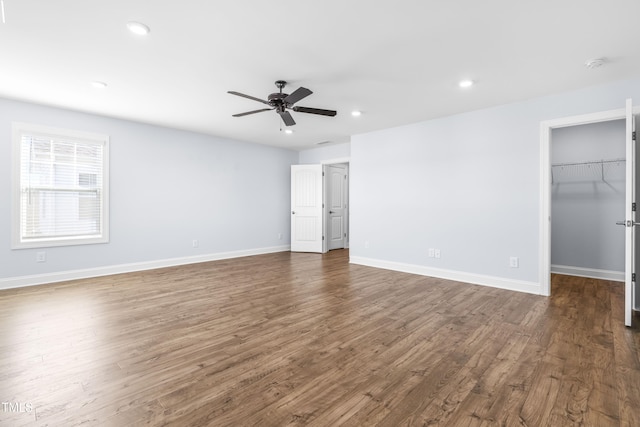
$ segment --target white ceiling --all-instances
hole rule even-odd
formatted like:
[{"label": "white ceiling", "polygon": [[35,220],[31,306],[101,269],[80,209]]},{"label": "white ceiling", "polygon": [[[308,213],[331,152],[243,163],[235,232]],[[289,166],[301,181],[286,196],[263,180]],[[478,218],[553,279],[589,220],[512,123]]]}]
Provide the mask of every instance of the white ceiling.
[{"label": "white ceiling", "polygon": [[[318,142],[347,142],[352,135],[617,80],[640,76],[640,0],[548,0],[526,1],[502,0],[218,0],[4,0],[6,23],[0,23],[0,96],[292,149],[314,148]],[[335,118],[291,112],[297,123],[291,136],[280,132],[280,116],[271,111],[234,119],[231,114],[262,108],[263,104],[226,93],[230,89],[264,99],[276,89],[274,81],[280,79],[289,81],[288,93],[303,85],[315,92],[298,105],[339,111]],[[152,29],[145,38],[130,33],[125,25],[131,20],[143,22]],[[606,57],[605,67],[586,69],[585,60]],[[477,85],[463,91],[456,84],[463,78],[473,79]],[[100,91],[89,84],[96,79],[109,85]],[[354,119],[349,112],[361,109],[362,116]]]}]

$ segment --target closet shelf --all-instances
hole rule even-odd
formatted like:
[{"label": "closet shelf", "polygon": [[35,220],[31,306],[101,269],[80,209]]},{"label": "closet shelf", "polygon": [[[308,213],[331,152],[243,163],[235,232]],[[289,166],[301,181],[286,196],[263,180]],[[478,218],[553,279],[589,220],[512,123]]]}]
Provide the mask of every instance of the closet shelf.
[{"label": "closet shelf", "polygon": [[552,164],[551,167],[561,167],[572,166],[595,165],[601,165],[615,163],[624,163],[626,159],[613,159],[611,160],[600,160],[594,161],[578,162],[564,163],[560,163]]},{"label": "closet shelf", "polygon": [[602,160],[579,162],[557,163],[551,164],[551,180],[552,184],[556,182],[559,176],[575,178],[579,177],[584,178],[598,179],[605,182],[606,174],[609,174],[609,177],[621,174],[615,170],[617,166],[621,166],[625,164],[625,159],[611,159],[609,160]]}]

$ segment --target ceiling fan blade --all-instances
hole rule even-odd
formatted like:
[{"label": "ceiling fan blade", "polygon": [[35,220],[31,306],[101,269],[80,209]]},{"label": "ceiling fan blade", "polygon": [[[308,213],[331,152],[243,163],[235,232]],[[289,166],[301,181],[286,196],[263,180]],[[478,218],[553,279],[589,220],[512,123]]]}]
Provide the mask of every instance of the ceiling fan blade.
[{"label": "ceiling fan blade", "polygon": [[298,106],[294,106],[292,111],[298,112],[314,114],[328,116],[332,116],[330,117],[336,116],[337,112],[337,111],[332,110],[328,110],[313,108],[304,107]]},{"label": "ceiling fan blade", "polygon": [[234,91],[228,91],[227,93],[242,97],[256,101],[269,105],[268,101],[263,100],[249,95],[244,94]]},{"label": "ceiling fan blade", "polygon": [[292,126],[296,124],[296,123],[291,115],[288,111],[278,111],[278,113],[281,117],[286,126]]},{"label": "ceiling fan blade", "polygon": [[293,104],[306,97],[312,94],[313,92],[307,88],[301,87],[297,89],[292,93],[283,99],[284,102],[288,104]]},{"label": "ceiling fan blade", "polygon": [[269,108],[265,108],[263,109],[255,110],[242,113],[240,113],[232,115],[234,117],[240,117],[248,115],[266,111],[270,111],[273,109]]}]

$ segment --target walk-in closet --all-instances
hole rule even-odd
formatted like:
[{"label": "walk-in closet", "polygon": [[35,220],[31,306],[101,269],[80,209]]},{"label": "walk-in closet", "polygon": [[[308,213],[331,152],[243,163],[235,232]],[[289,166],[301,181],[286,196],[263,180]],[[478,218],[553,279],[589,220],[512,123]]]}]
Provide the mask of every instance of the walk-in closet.
[{"label": "walk-in closet", "polygon": [[551,148],[551,179],[552,183],[551,208],[551,271],[557,273],[624,281],[624,227],[615,224],[625,219],[625,120],[615,120],[590,124],[553,129]]}]

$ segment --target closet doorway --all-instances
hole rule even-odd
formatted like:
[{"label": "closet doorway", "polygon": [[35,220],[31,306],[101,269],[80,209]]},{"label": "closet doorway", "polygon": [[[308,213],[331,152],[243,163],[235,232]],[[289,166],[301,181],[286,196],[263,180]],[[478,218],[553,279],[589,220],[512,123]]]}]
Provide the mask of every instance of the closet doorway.
[{"label": "closet doorway", "polygon": [[[553,131],[562,128],[600,123],[620,120],[624,120],[625,126],[624,138],[625,150],[624,162],[625,166],[625,187],[624,217],[617,219],[614,223],[619,223],[624,232],[624,284],[625,294],[624,323],[628,326],[632,326],[633,311],[640,309],[640,292],[636,292],[635,273],[636,259],[640,253],[639,239],[635,239],[636,226],[640,225],[636,217],[635,205],[636,199],[636,178],[635,167],[639,150],[635,150],[635,117],[640,115],[640,107],[633,108],[632,101],[628,99],[624,108],[591,114],[569,117],[541,122],[540,133],[541,164],[540,219],[540,286],[542,295],[550,295],[552,291],[550,284],[551,268],[551,252],[552,208],[552,181],[561,177],[552,169],[565,167],[584,168],[598,166],[598,160],[591,160],[557,163],[552,167],[551,157]],[[601,180],[605,165],[623,163],[618,159],[599,159]]]},{"label": "closet doorway", "polygon": [[625,121],[621,119],[552,129],[551,149],[551,273],[556,273],[624,282],[624,260],[625,242],[624,227],[616,226],[616,222],[625,218],[625,179],[626,175],[625,148]]}]

